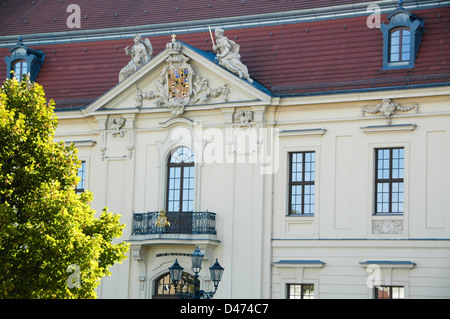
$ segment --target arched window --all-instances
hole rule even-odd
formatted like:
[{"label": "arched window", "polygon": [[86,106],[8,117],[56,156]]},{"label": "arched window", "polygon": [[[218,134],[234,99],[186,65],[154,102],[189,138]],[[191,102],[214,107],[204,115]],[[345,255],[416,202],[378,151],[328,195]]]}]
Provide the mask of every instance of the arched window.
[{"label": "arched window", "polygon": [[172,152],[168,160],[167,196],[166,207],[167,212],[192,212],[194,207],[194,154],[188,147],[179,147]]},{"label": "arched window", "polygon": [[28,66],[27,62],[24,60],[18,60],[20,61],[16,61],[13,65],[14,77],[19,81],[21,81],[23,76],[27,74]]},{"label": "arched window", "polygon": [[391,31],[390,36],[390,62],[409,62],[411,55],[411,34],[409,28],[398,28]]},{"label": "arched window", "polygon": [[[178,298],[175,292],[175,289],[171,281],[169,273],[166,273],[155,280],[154,291],[153,299],[157,299],[174,298]],[[183,273],[181,280],[177,287],[178,291],[194,293],[194,276],[187,273]]]}]

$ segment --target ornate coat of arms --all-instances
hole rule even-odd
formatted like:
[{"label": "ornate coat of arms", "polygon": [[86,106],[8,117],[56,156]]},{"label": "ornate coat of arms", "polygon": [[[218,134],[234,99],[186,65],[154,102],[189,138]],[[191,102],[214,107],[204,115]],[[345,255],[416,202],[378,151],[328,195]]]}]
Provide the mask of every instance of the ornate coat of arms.
[{"label": "ornate coat of arms", "polygon": [[166,212],[163,210],[162,209],[159,213],[158,219],[157,220],[155,224],[155,225],[159,227],[163,227],[170,226],[170,223],[167,216],[166,217]]},{"label": "ornate coat of arms", "polygon": [[173,115],[179,115],[183,113],[186,105],[192,105],[205,102],[209,99],[222,95],[225,101],[228,101],[228,96],[230,91],[228,84],[216,89],[209,88],[207,80],[200,77],[194,71],[192,67],[188,62],[190,58],[180,52],[182,45],[175,40],[175,36],[172,36],[172,42],[167,44],[166,48],[169,52],[169,56],[166,60],[167,64],[163,68],[158,80],[156,82],[156,91],[145,92],[138,90],[135,100],[137,107],[142,107],[144,98],[150,100],[155,99],[156,106],[167,106]]},{"label": "ornate coat of arms", "polygon": [[190,76],[188,68],[175,68],[168,71],[169,97],[176,99],[184,99],[190,95],[190,80],[191,76]]}]

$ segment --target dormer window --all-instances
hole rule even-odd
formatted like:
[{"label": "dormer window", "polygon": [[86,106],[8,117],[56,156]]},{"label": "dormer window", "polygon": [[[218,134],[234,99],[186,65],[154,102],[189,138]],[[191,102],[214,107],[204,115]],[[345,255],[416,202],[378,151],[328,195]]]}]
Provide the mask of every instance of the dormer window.
[{"label": "dormer window", "polygon": [[387,17],[390,21],[389,24],[381,24],[381,30],[383,33],[383,69],[410,68],[414,67],[415,62],[424,28],[424,20],[416,15],[409,12],[403,8],[403,1],[399,1],[399,7]]},{"label": "dormer window", "polygon": [[30,75],[30,81],[35,81],[45,56],[43,52],[29,48],[23,44],[23,39],[19,37],[17,44],[10,49],[11,55],[4,58],[7,65],[7,78],[12,78],[13,76],[19,80],[22,80],[23,75],[28,74]]}]

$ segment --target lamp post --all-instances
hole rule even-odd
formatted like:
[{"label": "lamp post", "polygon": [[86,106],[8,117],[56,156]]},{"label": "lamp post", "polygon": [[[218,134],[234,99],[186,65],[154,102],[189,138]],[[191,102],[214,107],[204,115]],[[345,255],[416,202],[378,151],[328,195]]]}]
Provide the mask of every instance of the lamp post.
[{"label": "lamp post", "polygon": [[217,258],[215,263],[209,268],[210,270],[211,279],[214,284],[214,291],[206,292],[200,289],[200,283],[198,274],[201,270],[201,266],[203,259],[204,255],[197,246],[196,250],[192,253],[191,257],[192,263],[192,269],[194,273],[194,289],[193,293],[187,292],[177,291],[177,288],[182,276],[184,268],[180,266],[176,258],[173,265],[169,269],[171,279],[173,284],[175,288],[175,291],[180,298],[195,299],[211,299],[214,295],[217,290],[220,280],[221,281],[224,269],[219,263]]}]

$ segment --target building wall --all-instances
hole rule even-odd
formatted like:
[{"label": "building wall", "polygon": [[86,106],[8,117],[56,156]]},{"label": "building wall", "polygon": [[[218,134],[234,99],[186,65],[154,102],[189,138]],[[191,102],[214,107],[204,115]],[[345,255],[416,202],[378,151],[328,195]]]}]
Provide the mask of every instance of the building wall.
[{"label": "building wall", "polygon": [[[285,283],[315,283],[318,298],[371,298],[374,290],[369,289],[367,283],[373,273],[359,263],[369,261],[410,261],[416,264],[413,268],[395,267],[380,267],[380,284],[405,286],[405,296],[411,298],[448,298],[450,294],[450,279],[448,275],[450,257],[448,237],[449,231],[449,199],[444,195],[449,186],[449,174],[446,163],[449,155],[450,145],[448,133],[450,126],[448,107],[448,96],[417,96],[411,91],[409,97],[394,100],[402,105],[419,104],[419,114],[412,111],[395,113],[392,126],[378,127],[372,131],[365,127],[387,125],[386,120],[379,114],[362,117],[357,113],[364,107],[375,103],[361,96],[361,101],[308,106],[308,105],[286,107],[279,117],[279,129],[310,128],[326,128],[325,134],[307,135],[303,132],[280,138],[281,162],[280,173],[275,175],[273,233],[273,262],[284,260],[319,260],[324,263],[320,268],[315,265],[275,265],[272,274],[272,298],[286,298]],[[374,149],[381,147],[405,147],[405,213],[399,216],[374,216]],[[293,151],[316,151],[316,209],[313,217],[287,217],[287,153]],[[396,220],[401,222],[401,229],[393,229],[388,222]],[[381,229],[373,229],[374,223],[385,223]],[[303,119],[295,123],[290,123],[292,118]],[[400,124],[414,124],[414,126],[396,126]]]},{"label": "building wall", "polygon": [[[87,162],[87,188],[95,194],[93,205],[99,212],[104,206],[122,215],[121,220],[126,226],[122,239],[130,242],[129,259],[113,267],[113,276],[103,279],[98,291],[99,298],[152,298],[155,279],[166,272],[176,258],[190,273],[189,255],[198,244],[207,256],[200,277],[203,285],[210,285],[208,267],[218,258],[225,271],[215,298],[286,298],[286,283],[314,283],[316,298],[373,298],[373,290],[367,288],[373,278],[386,285],[403,285],[407,298],[450,298],[450,238],[449,197],[445,196],[450,188],[450,173],[446,165],[450,156],[450,113],[448,109],[449,93],[447,89],[424,89],[406,91],[279,99],[264,107],[229,108],[224,106],[195,108],[182,116],[196,122],[179,119],[167,122],[168,114],[160,110],[145,109],[138,114],[122,114],[119,109],[88,117],[68,112],[60,112],[56,140],[77,141],[80,159]],[[217,237],[206,239],[193,236],[186,238],[139,240],[131,238],[133,212],[158,211],[165,208],[166,162],[169,152],[179,143],[174,137],[186,133],[188,137],[180,143],[192,147],[205,161],[196,164],[195,210],[216,212]],[[374,149],[380,147],[405,147],[405,213],[399,216],[373,216]],[[313,216],[288,216],[288,152],[313,150],[316,155],[315,210]],[[226,132],[239,129],[239,123],[227,121],[227,115],[240,109],[251,110],[258,116],[250,124],[253,132],[279,133],[274,140],[263,140],[240,148],[239,139],[232,143]],[[362,107],[374,107],[386,95],[402,105],[419,104],[419,111],[395,112],[390,127],[381,113],[361,115]],[[106,121],[113,116],[125,116],[127,120],[122,136],[108,127]],[[367,267],[366,261],[387,261],[395,263]],[[267,151],[269,164],[257,156]],[[401,228],[390,227],[395,220]],[[266,147],[273,146],[273,153],[268,152]],[[377,231],[373,225],[381,223]]]}]

